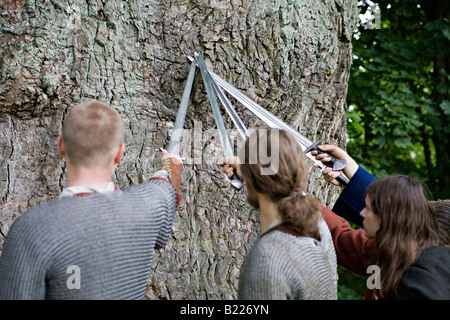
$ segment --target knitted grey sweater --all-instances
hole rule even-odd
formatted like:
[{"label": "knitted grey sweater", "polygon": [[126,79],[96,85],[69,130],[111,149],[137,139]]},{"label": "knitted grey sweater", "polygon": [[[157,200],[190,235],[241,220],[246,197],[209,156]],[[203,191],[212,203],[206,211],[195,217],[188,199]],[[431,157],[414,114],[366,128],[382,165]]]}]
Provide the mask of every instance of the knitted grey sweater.
[{"label": "knitted grey sweater", "polygon": [[170,183],[158,179],[150,181],[123,189],[102,194],[98,193],[81,197],[66,197],[31,209],[15,220],[7,236],[0,258],[0,300],[5,299],[144,299],[154,250],[165,245],[171,232],[171,228],[176,206],[176,196],[174,188]]},{"label": "knitted grey sweater", "polygon": [[337,299],[337,265],[336,256],[330,232],[324,220],[320,217],[319,224],[320,241],[307,237],[299,237],[277,230],[270,232],[266,230],[251,249],[245,259],[240,272],[238,298],[246,300],[276,300]]}]

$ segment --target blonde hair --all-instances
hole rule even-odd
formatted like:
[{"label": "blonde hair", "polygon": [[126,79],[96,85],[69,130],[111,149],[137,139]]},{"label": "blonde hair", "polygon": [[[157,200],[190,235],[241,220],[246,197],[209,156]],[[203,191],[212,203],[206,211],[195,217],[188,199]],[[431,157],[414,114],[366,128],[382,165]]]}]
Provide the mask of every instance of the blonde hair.
[{"label": "blonde hair", "polygon": [[117,111],[100,101],[92,100],[80,104],[76,106],[68,112],[63,125],[62,134],[62,138],[67,157],[74,166],[91,166],[95,165],[100,166],[106,166],[114,157],[118,147],[124,142],[124,124]]}]

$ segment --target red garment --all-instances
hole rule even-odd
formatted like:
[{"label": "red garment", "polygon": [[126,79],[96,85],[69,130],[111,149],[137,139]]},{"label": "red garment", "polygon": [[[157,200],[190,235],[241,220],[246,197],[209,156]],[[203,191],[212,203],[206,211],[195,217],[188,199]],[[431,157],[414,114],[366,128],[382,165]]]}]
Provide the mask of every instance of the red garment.
[{"label": "red garment", "polygon": [[82,193],[78,193],[74,194],[75,197],[79,197],[89,195],[94,193],[92,192],[80,192]]},{"label": "red garment", "polygon": [[[375,240],[367,238],[363,229],[353,229],[346,220],[338,216],[324,206],[323,208],[322,215],[330,230],[335,248],[338,264],[344,267],[350,271],[362,275],[367,276],[367,268],[369,265],[371,251],[375,245]],[[365,300],[373,300],[374,296],[372,290],[366,289]]]}]

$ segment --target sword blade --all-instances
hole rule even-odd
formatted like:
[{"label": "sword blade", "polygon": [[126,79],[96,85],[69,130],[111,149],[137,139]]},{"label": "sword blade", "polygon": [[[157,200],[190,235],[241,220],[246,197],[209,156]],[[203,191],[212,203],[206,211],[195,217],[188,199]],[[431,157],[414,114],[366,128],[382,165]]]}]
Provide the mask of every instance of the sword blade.
[{"label": "sword blade", "polygon": [[196,70],[196,63],[192,61],[190,69],[181,100],[179,108],[173,130],[172,129],[171,137],[167,151],[174,154],[179,154],[179,152],[182,135],[188,105],[191,93],[194,78]]},{"label": "sword blade", "polygon": [[[283,129],[289,132],[294,136],[301,146],[302,150],[306,150],[306,148],[313,144],[313,142],[288,125],[280,119],[264,108],[259,105],[239,90],[216,74],[212,71],[208,69],[211,79],[230,94],[237,100],[242,103],[245,107],[251,111],[268,125],[273,128]],[[194,61],[194,57],[188,56],[188,60]]]},{"label": "sword blade", "polygon": [[217,101],[216,97],[213,90],[209,73],[207,71],[205,62],[202,55],[194,52],[194,56],[197,62],[200,69],[207,94],[212,108],[215,120],[219,135],[220,140],[222,145],[223,155],[225,157],[233,156],[233,151],[231,147],[220,110]]},{"label": "sword blade", "polygon": [[[242,103],[245,107],[251,111],[268,125],[273,128],[283,129],[287,131],[294,136],[297,141],[301,147],[304,152],[313,142],[288,125],[270,112],[259,105],[247,96],[216,74],[214,72],[210,71],[212,77],[217,83],[220,86],[237,100]],[[314,162],[321,168],[325,166],[322,162],[317,160],[309,152],[305,155]]]},{"label": "sword blade", "polygon": [[[221,87],[220,88],[212,77],[211,76],[211,81],[214,88],[217,94],[219,99],[224,106],[227,112],[237,129],[241,137],[245,140],[249,135],[248,131],[245,125],[242,120],[238,115],[232,105],[228,98],[226,96]],[[207,67],[208,73],[209,71]]]},{"label": "sword blade", "polygon": [[[223,154],[223,158],[234,156],[233,150],[229,141],[228,137],[223,120],[212,85],[210,75],[206,67],[203,56],[197,53],[194,53],[195,60],[196,60],[201,72],[203,80],[207,93],[211,105],[218,130],[222,146]],[[231,180],[232,186],[238,189],[242,188],[244,184],[237,176],[235,171]]]},{"label": "sword blade", "polygon": [[[310,154],[311,148],[309,148],[315,144],[313,142],[288,125],[283,121],[264,108],[259,105],[247,96],[212,71],[208,70],[209,73],[212,80],[225,90],[263,121],[272,128],[276,128],[285,130],[292,134],[299,144],[307,158],[314,162],[319,168],[323,169],[327,166],[320,161],[315,159],[315,157]],[[337,179],[340,182],[345,185],[349,183],[349,180],[341,174]],[[188,59],[192,61],[195,60],[188,55]],[[341,162],[345,165],[345,160],[338,160]],[[334,163],[336,160],[331,157]]]},{"label": "sword blade", "polygon": [[[327,166],[320,161],[315,159],[316,158],[310,154],[310,148],[313,144],[313,142],[288,125],[270,112],[259,105],[247,96],[233,86],[211,71],[210,72],[211,76],[221,87],[244,105],[248,109],[251,111],[268,125],[273,128],[284,129],[293,135],[301,147],[305,155],[319,167],[323,169]],[[342,184],[347,185],[349,181],[346,176],[341,175],[335,179],[342,183]],[[309,151],[305,150],[309,149]],[[345,160],[341,160],[345,162]]]}]

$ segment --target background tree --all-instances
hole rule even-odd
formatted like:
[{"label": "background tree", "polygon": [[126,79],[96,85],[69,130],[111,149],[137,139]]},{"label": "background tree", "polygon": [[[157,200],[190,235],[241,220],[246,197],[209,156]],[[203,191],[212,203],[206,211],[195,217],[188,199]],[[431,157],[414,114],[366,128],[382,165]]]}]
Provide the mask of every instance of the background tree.
[{"label": "background tree", "polygon": [[[377,177],[397,173],[407,174],[426,182],[432,199],[448,199],[450,195],[450,175],[448,171],[450,164],[449,146],[450,128],[450,103],[449,99],[450,59],[450,30],[449,26],[450,12],[448,1],[424,1],[412,0],[370,1],[366,0],[358,2],[361,19],[353,38],[353,62],[350,76],[347,103],[349,107],[347,111],[348,120],[347,125],[348,136],[347,151],[361,164]],[[340,298],[349,299],[363,299],[365,290],[365,279],[350,273],[340,266]]]},{"label": "background tree", "polygon": [[[430,197],[434,199],[448,199],[450,195],[450,175],[448,170],[450,163],[449,139],[450,135],[450,82],[450,3],[444,0],[432,1],[411,0],[393,1],[377,1],[380,17],[379,25],[375,26],[373,21],[369,24],[361,24],[353,42],[353,61],[347,102],[350,107],[348,111],[348,150],[361,164],[378,177],[388,174],[401,173],[413,176],[425,182],[431,192]],[[370,1],[359,1],[362,14],[368,10],[375,12],[375,4]]]},{"label": "background tree", "polygon": [[[312,140],[321,138],[330,143],[345,146],[345,100],[351,60],[351,37],[358,18],[356,3],[350,0],[323,1],[209,0],[176,0],[172,1],[116,0],[8,0],[0,2],[0,213],[1,229],[5,234],[15,218],[31,207],[56,199],[65,185],[65,165],[58,157],[55,142],[67,111],[85,99],[97,99],[109,104],[119,111],[126,124],[126,153],[114,176],[114,181],[120,188],[147,180],[156,167],[161,147],[167,146],[189,69],[188,56],[200,51],[214,71]],[[200,76],[197,72],[185,126],[188,131],[183,140],[183,156],[201,161],[187,161],[183,175],[182,190],[183,199],[174,221],[173,235],[165,247],[154,258],[146,297],[154,299],[231,299],[236,297],[239,271],[243,258],[259,234],[259,215],[247,205],[245,191],[234,191],[216,163],[205,156],[221,149],[219,139],[214,138],[215,123]],[[324,182],[319,171],[311,169],[309,191],[326,204],[334,203],[338,191]],[[236,108],[249,127],[260,124],[254,117],[236,104]],[[227,120],[226,124],[231,130],[232,124]]]}]

